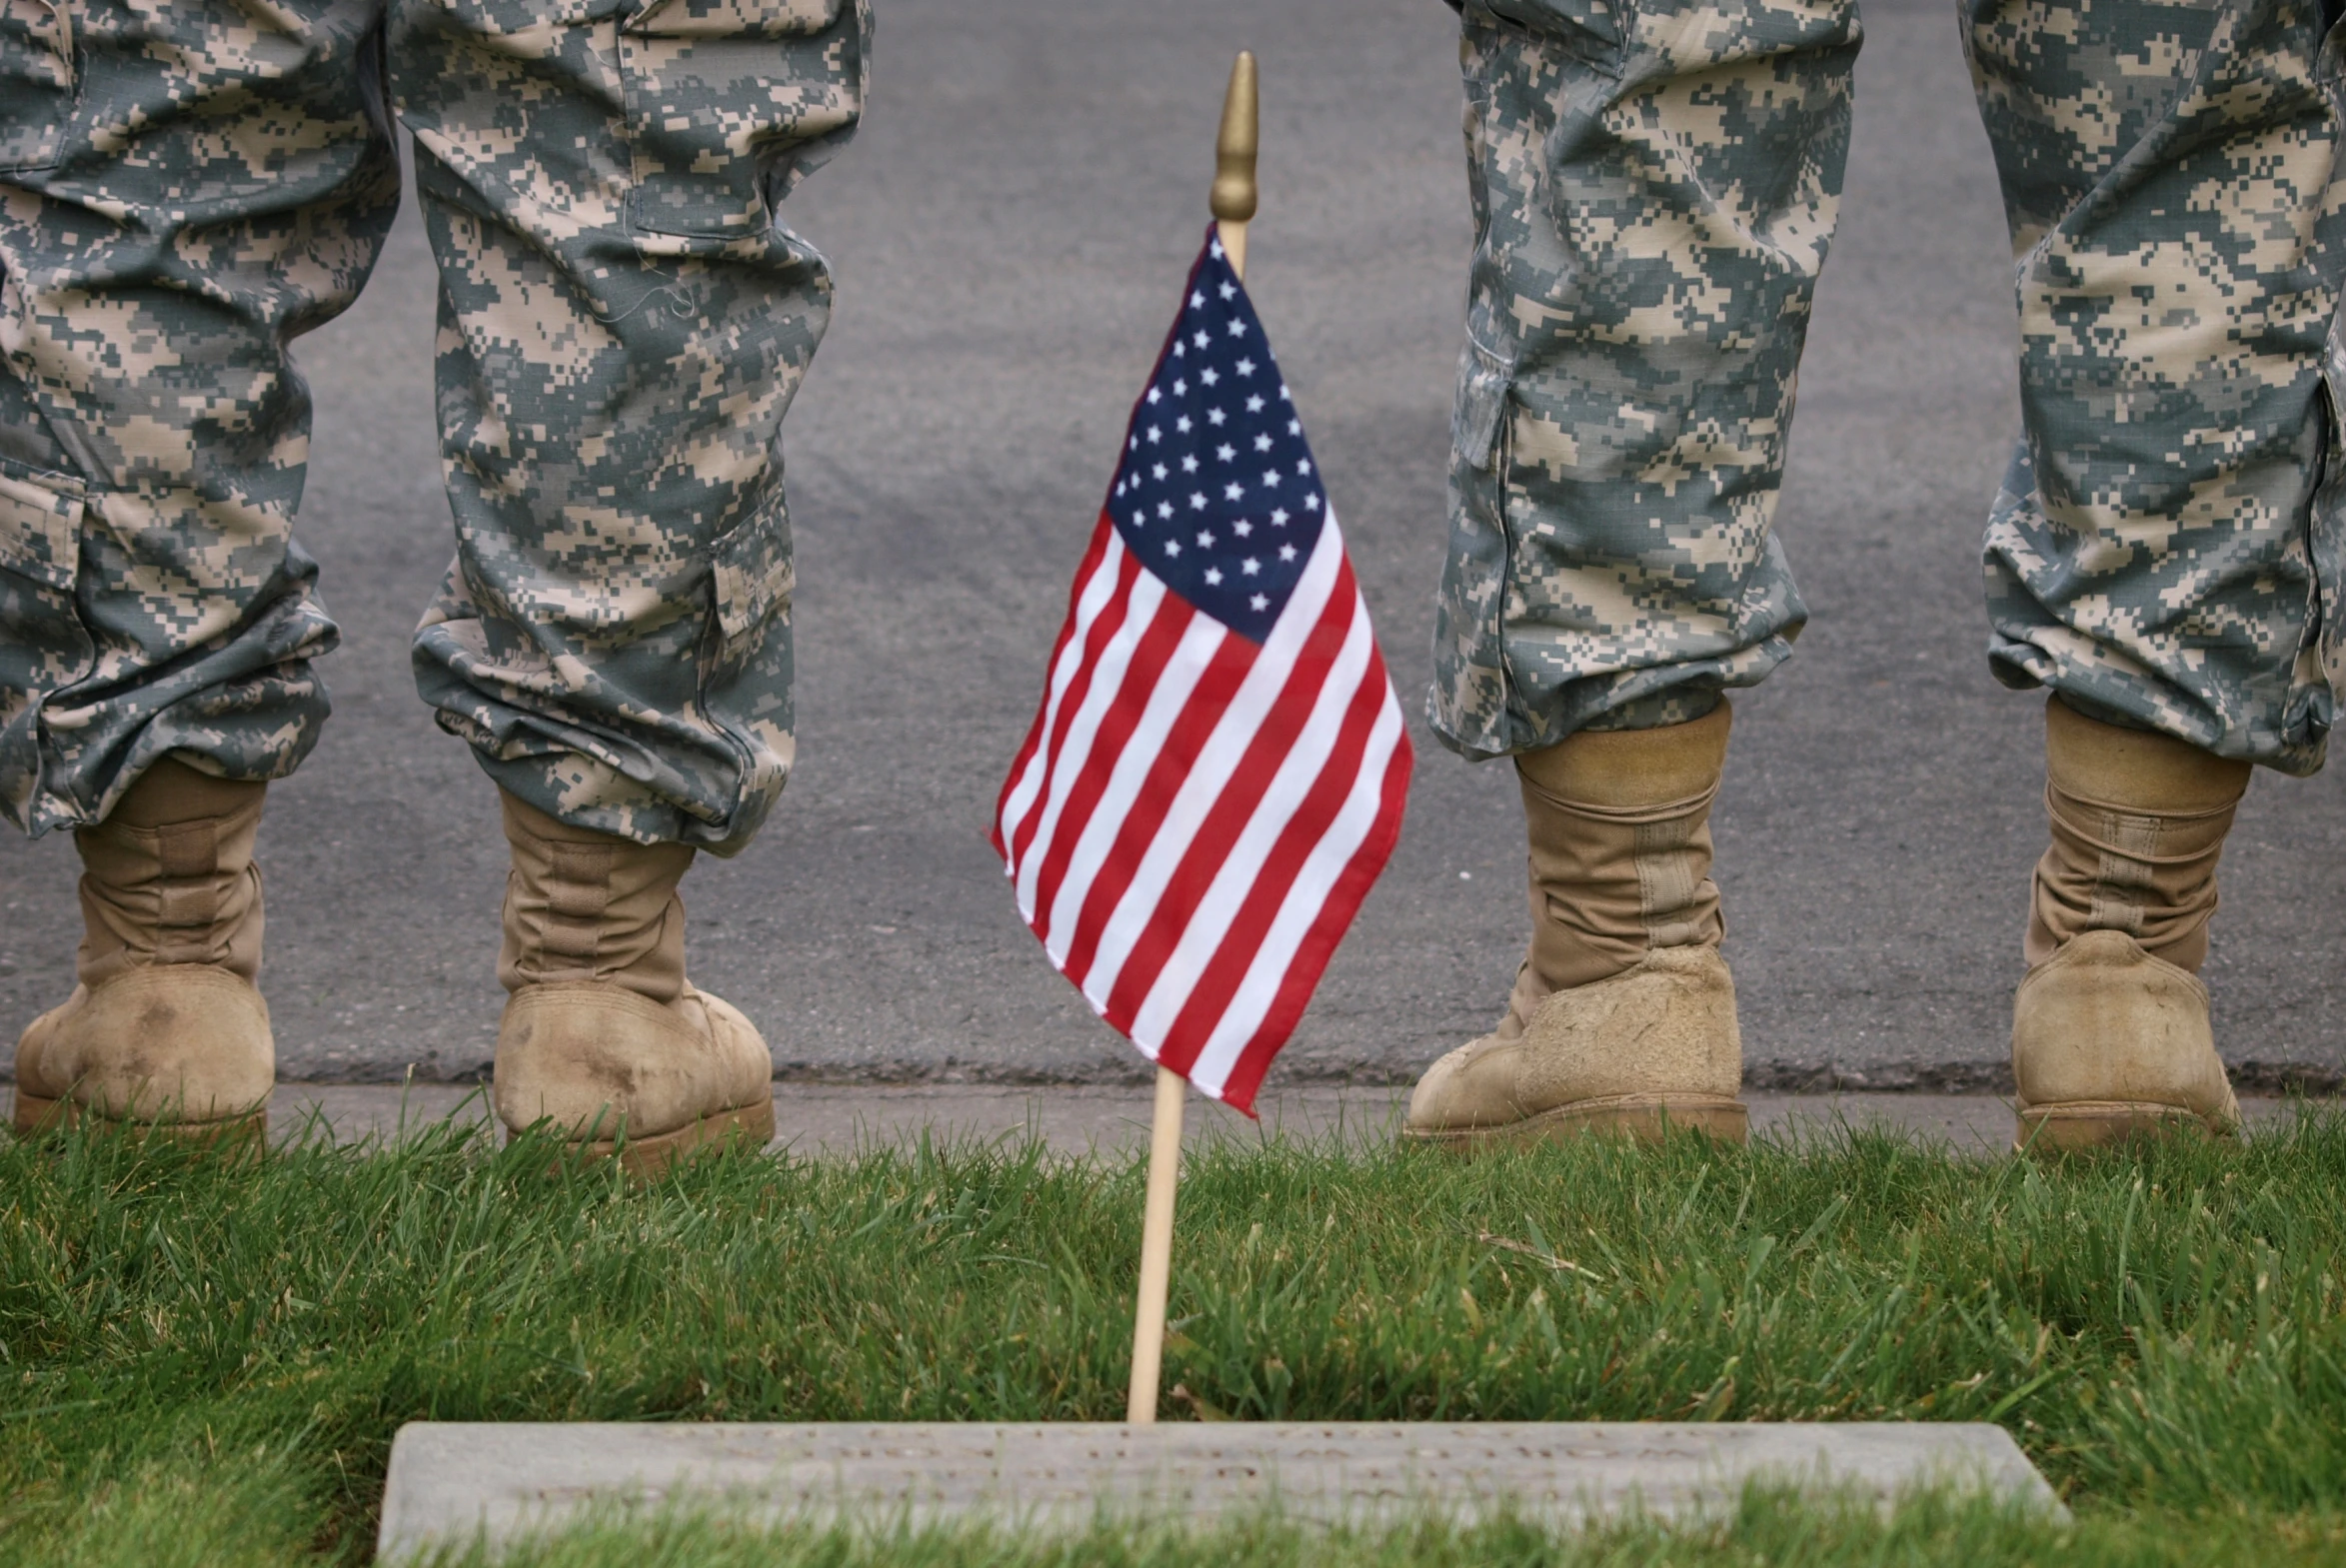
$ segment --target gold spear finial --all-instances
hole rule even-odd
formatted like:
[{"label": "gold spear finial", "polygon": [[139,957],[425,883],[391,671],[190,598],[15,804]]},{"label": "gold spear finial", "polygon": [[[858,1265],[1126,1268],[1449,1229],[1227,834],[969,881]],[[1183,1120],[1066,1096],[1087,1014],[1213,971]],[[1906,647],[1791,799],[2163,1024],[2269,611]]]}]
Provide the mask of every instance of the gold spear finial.
[{"label": "gold spear finial", "polygon": [[1255,168],[1258,143],[1258,106],[1256,60],[1250,51],[1240,51],[1232,65],[1216,142],[1216,173],[1210,189],[1210,212],[1217,221],[1218,235],[1234,274],[1244,277],[1246,225],[1257,210]]}]

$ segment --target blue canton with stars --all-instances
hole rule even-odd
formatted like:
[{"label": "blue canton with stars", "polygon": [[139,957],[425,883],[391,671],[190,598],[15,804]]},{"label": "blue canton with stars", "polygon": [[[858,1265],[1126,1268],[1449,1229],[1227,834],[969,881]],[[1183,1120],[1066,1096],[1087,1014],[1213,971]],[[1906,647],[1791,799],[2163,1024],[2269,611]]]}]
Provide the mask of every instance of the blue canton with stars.
[{"label": "blue canton with stars", "polygon": [[1183,309],[1132,420],[1126,454],[1106,506],[1126,548],[1188,604],[1256,644],[1263,642],[1287,602],[1321,532],[1327,506],[1315,463],[1251,304],[1209,229],[1207,247],[1192,270]]}]

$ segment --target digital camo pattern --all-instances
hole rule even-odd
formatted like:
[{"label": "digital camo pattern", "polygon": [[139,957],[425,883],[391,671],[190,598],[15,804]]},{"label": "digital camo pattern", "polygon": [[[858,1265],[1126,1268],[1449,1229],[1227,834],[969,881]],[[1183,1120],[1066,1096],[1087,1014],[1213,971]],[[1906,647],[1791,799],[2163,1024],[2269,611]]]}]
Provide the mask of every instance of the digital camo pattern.
[{"label": "digital camo pattern", "polygon": [[373,265],[396,208],[398,175],[379,92],[378,10],[371,0],[279,0],[268,6],[0,0],[0,812],[30,831],[99,819],[146,767],[174,749],[194,753],[234,779],[280,778],[313,746],[328,704],[310,663],[337,639],[311,593],[316,568],[290,534],[305,475],[310,400],[285,344],[347,308]]},{"label": "digital camo pattern", "polygon": [[0,414],[0,807],[29,830],[97,818],[156,756],[183,749],[234,778],[281,778],[314,746],[327,703],[308,662],[334,642],[289,529],[301,488],[309,406],[284,345],[348,306],[372,264],[397,202],[383,81],[418,140],[419,181],[442,280],[438,390],[458,557],[415,642],[419,689],[505,787],[566,819],[634,836],[740,848],[779,793],[791,754],[790,555],[778,430],[827,320],[831,284],[821,256],[772,221],[783,195],[852,134],[866,90],[871,22],[864,0],[465,0],[242,7],[218,0],[144,9],[0,0],[0,263],[7,269]]},{"label": "digital camo pattern", "polygon": [[2337,310],[2342,251],[2337,67],[2321,61],[2323,14],[2314,0],[2225,0],[2185,5],[2134,0],[1966,0],[1963,35],[2001,177],[2015,249],[2024,430],[1986,533],[1992,668],[2010,686],[2050,685],[2098,716],[2137,723],[2217,753],[2305,775],[2321,765],[2341,638],[2337,497],[2316,499],[2326,454],[2339,451],[2324,363]]},{"label": "digital camo pattern", "polygon": [[1430,720],[1450,746],[1483,757],[1549,746],[1584,728],[1652,725],[1700,717],[1722,688],[1755,684],[1786,657],[1805,615],[1772,529],[1811,298],[1837,219],[1860,31],[1852,0],[1466,0],[1462,36],[1466,139],[1476,237],[1453,436],[1450,551],[1438,607]]},{"label": "digital camo pattern", "polygon": [[779,428],[828,320],[832,284],[823,257],[773,220],[782,196],[848,138],[861,115],[869,54],[870,12],[845,0],[658,0],[627,16],[606,0],[576,6],[599,14],[548,24],[546,0],[399,0],[391,25],[393,97],[416,140],[419,185],[442,279],[437,390],[458,557],[414,644],[419,690],[507,789],[568,821],[649,841],[685,841],[728,852],[745,844],[780,791],[792,754],[791,554]]}]

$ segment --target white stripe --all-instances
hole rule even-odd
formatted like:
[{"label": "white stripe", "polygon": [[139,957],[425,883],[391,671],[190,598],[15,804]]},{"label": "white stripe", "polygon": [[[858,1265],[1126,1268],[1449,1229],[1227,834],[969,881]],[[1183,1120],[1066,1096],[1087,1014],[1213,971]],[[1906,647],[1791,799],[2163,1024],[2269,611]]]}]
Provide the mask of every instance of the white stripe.
[{"label": "white stripe", "polygon": [[1160,579],[1143,570],[1133,584],[1124,621],[1101,651],[1091,677],[1091,685],[1068,730],[1065,750],[1055,757],[1041,823],[1023,863],[1017,869],[1017,896],[1022,917],[1033,925],[1040,872],[1069,793],[1097,738],[1103,714],[1120,693],[1134,650],[1169,594]]},{"label": "white stripe", "polygon": [[1042,935],[1054,963],[1064,968],[1085,899],[1170,733],[1213,657],[1233,635],[1209,615],[1195,614],[1149,694],[1147,707],[1119,755],[1112,773],[1076,844]]},{"label": "white stripe", "polygon": [[1202,746],[1103,931],[1093,963],[1083,976],[1073,976],[1095,1008],[1104,1013],[1122,967],[1150,921],[1163,890],[1277,697],[1285,689],[1300,648],[1323,616],[1343,560],[1340,538],[1330,516],[1289,601],[1247,675]]},{"label": "white stripe", "polygon": [[1110,526],[1108,545],[1098,566],[1076,595],[1075,626],[1050,674],[1045,709],[1038,723],[1039,743],[1017,784],[1004,800],[1000,824],[1006,846],[1015,842],[1016,830],[1039,793],[1051,762],[1050,738],[1062,701],[1082,662],[1087,635],[1113,597],[1126,551],[1116,530]]},{"label": "white stripe", "polygon": [[1376,820],[1382,806],[1387,769],[1405,733],[1399,709],[1387,682],[1384,701],[1367,742],[1358,775],[1339,811],[1305,861],[1239,985],[1188,1075],[1201,1091],[1219,1097],[1228,1076],[1283,985],[1300,944],[1320,914],[1336,880],[1341,876]]},{"label": "white stripe", "polygon": [[1325,767],[1375,652],[1371,628],[1357,603],[1343,645],[1318,692],[1311,711],[1250,817],[1236,837],[1136,1014],[1131,1036],[1148,1040],[1154,1054],[1185,1004],[1197,978],[1221,944],[1231,922],[1259,875],[1264,861]]}]

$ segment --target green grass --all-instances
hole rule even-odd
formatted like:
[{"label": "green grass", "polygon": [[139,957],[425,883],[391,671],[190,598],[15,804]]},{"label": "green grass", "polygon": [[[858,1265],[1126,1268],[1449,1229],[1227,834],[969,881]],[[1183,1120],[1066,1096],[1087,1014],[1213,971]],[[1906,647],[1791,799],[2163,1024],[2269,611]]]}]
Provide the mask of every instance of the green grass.
[{"label": "green grass", "polygon": [[[1594,1144],[1459,1161],[1373,1149],[1218,1146],[1183,1176],[1167,1375],[1174,1417],[1421,1419],[1987,1419],[2008,1426],[2077,1512],[2071,1532],[1976,1505],[1923,1502],[1888,1521],[1755,1496],[1733,1523],[1672,1532],[1636,1525],[1558,1541],[1519,1525],[1316,1538],[1269,1520],[1236,1524],[1206,1543],[1147,1532],[1058,1545],[985,1534],[748,1536],[704,1518],[584,1530],[544,1547],[545,1564],[1166,1562],[1758,1563],[2346,1561],[2346,1117],[2324,1111],[2232,1151],[2183,1145],[2060,1166],[1967,1159],[1872,1133],[1723,1153],[1692,1142],[1657,1152]],[[242,1168],[104,1135],[0,1146],[0,1564],[364,1561],[391,1434],[405,1419],[1120,1419],[1143,1174],[1137,1164],[1055,1161],[1031,1146],[918,1147],[841,1161],[716,1160],[649,1187],[447,1130],[385,1153],[303,1144]]]}]

